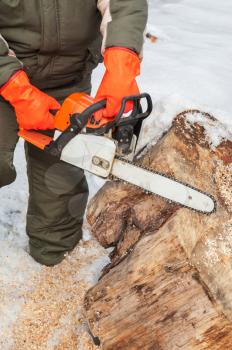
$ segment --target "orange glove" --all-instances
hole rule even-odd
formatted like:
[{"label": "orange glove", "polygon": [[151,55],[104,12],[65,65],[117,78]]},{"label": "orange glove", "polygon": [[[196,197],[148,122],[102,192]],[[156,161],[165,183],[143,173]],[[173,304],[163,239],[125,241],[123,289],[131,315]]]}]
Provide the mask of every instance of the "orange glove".
[{"label": "orange glove", "polygon": [[[105,109],[101,110],[95,114],[95,119],[100,120],[104,117],[113,117],[117,115],[120,109],[123,98],[128,96],[140,94],[135,78],[140,74],[140,59],[136,53],[126,48],[118,47],[115,47],[106,49],[104,57],[104,62],[106,69],[104,76],[95,98],[95,102],[102,100],[107,99],[107,105]],[[128,102],[126,106],[126,113],[130,111],[133,107],[133,102]]]},{"label": "orange glove", "polygon": [[36,86],[31,85],[29,79],[24,71],[19,71],[10,78],[10,79],[0,90],[0,94],[14,107],[18,123],[20,127],[27,130],[32,129],[39,130],[54,129],[54,116],[50,112],[50,110],[59,109],[60,107],[59,103],[53,98],[47,95],[35,87]]}]

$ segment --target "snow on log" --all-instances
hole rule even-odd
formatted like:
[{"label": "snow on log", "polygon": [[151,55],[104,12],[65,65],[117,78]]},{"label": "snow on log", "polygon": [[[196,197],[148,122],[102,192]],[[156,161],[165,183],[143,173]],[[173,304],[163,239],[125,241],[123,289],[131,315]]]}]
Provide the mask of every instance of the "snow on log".
[{"label": "snow on log", "polygon": [[103,350],[140,349],[149,350],[232,349],[232,157],[232,139],[225,127],[209,115],[195,111],[186,111],[176,117],[171,128],[156,145],[151,146],[145,154],[138,162],[151,168],[177,178],[213,195],[217,201],[217,211],[209,216],[196,213],[190,210],[168,202],[161,198],[146,194],[132,186],[115,182],[108,182],[92,200],[89,206],[87,217],[93,233],[99,242],[105,247],[115,246],[111,256],[111,264],[106,267],[99,282],[87,294],[85,300],[86,315],[92,333],[100,339]]}]

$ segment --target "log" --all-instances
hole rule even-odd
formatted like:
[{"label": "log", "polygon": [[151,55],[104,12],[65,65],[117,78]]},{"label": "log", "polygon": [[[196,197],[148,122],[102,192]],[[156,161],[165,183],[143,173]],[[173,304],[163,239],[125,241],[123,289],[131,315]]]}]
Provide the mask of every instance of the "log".
[{"label": "log", "polygon": [[189,116],[199,116],[200,111],[186,111],[176,117],[170,130],[138,160],[139,163],[188,183],[214,196],[217,202],[216,212],[208,216],[195,212],[146,193],[129,185],[116,182],[108,182],[91,201],[88,209],[87,218],[93,234],[104,247],[114,247],[111,257],[111,263],[104,269],[101,277],[96,286],[89,290],[85,298],[85,312],[92,333],[99,338],[103,350],[171,350],[232,349],[232,159],[232,139],[223,139],[217,147],[213,147],[206,131],[207,125],[216,130],[223,127],[217,120],[205,113],[201,114],[200,120],[204,118],[204,122],[193,122]]}]

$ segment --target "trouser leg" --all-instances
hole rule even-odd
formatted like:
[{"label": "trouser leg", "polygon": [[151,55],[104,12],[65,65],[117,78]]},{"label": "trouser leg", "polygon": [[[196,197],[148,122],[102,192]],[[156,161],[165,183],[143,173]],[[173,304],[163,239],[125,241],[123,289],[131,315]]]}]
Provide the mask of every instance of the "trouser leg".
[{"label": "trouser leg", "polygon": [[71,251],[82,237],[82,224],[88,196],[88,186],[83,171],[66,163],[59,161],[55,158],[44,153],[32,146],[27,144],[26,149],[28,167],[29,189],[29,204],[27,218],[27,231],[29,238],[29,243],[30,253],[36,261],[49,266],[54,265],[62,261],[66,252]]},{"label": "trouser leg", "polygon": [[14,111],[12,107],[5,101],[0,97],[0,188],[10,184],[14,181],[16,177],[16,173],[15,168],[13,164],[13,160],[14,152],[18,139],[17,132],[18,128]]},{"label": "trouser leg", "polygon": [[[88,195],[88,185],[83,171],[69,164],[62,162],[31,145],[26,144],[26,151],[28,168],[29,190],[29,202],[27,218],[27,233],[29,237],[29,241],[30,253],[34,259],[42,264],[50,266],[54,265],[62,261],[66,252],[71,251],[82,237],[82,228],[83,218],[87,203]],[[62,91],[60,91],[58,96],[62,96]]]}]

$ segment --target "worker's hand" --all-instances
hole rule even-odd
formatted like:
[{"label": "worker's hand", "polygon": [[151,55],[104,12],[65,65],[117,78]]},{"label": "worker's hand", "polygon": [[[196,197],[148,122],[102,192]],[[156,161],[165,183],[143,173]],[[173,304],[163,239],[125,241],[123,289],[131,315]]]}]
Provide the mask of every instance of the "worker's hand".
[{"label": "worker's hand", "polygon": [[[95,98],[95,102],[106,99],[107,103],[106,108],[95,113],[95,119],[98,120],[109,117],[113,117],[117,115],[120,109],[123,98],[128,96],[140,94],[135,78],[140,74],[140,59],[136,53],[126,48],[116,47],[106,49],[104,57],[104,62],[106,69],[104,76]],[[125,112],[129,112],[133,107],[133,103],[128,101]]]},{"label": "worker's hand", "polygon": [[47,95],[35,87],[36,86],[31,85],[29,79],[24,71],[19,71],[13,75],[7,83],[1,88],[0,92],[3,97],[14,107],[19,127],[27,130],[31,129],[38,130],[54,129],[54,117],[50,111],[59,109],[60,107],[59,103],[53,98]]}]

